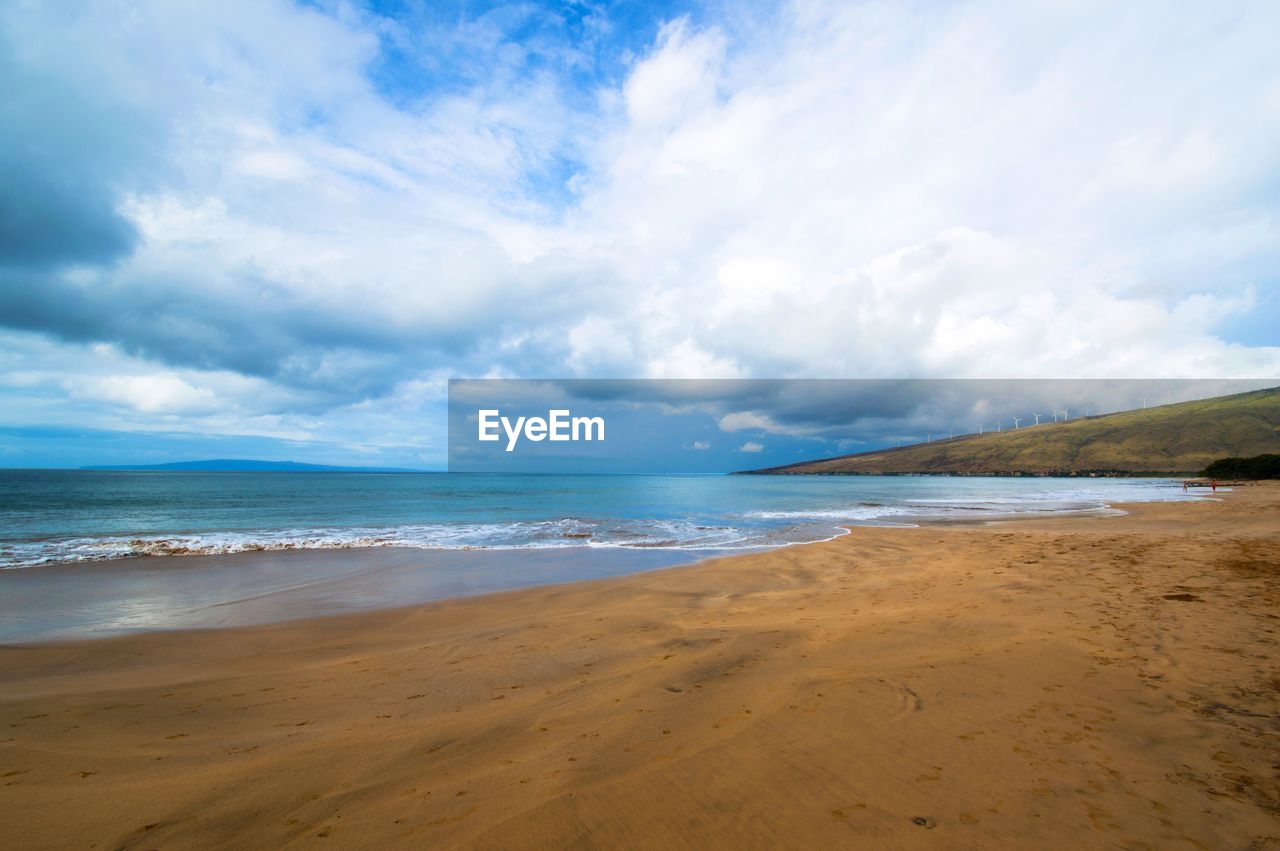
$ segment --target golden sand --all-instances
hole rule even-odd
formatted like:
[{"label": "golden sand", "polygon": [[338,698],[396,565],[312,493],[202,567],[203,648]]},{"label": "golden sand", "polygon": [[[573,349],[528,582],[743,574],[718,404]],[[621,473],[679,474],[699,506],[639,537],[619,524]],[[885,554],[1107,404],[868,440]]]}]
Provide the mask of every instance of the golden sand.
[{"label": "golden sand", "polygon": [[615,579],[506,593],[397,610],[232,630],[151,634],[88,642],[0,648],[0,846],[6,847],[561,847],[736,848],[800,847],[1171,848],[1280,847],[1277,632],[1280,621],[1280,488],[1260,485],[1231,492],[1220,502],[1134,506],[1129,516],[919,529],[859,528],[841,539]]}]

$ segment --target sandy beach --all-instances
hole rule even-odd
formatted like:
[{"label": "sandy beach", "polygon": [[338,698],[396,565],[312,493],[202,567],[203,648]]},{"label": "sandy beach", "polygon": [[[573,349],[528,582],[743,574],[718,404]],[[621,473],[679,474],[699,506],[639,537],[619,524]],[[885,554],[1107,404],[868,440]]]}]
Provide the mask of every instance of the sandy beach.
[{"label": "sandy beach", "polygon": [[1280,848],[1278,625],[1280,618],[1280,487],[1259,485],[1221,495],[1221,501],[1129,506],[1127,516],[922,528],[859,528],[839,539],[630,576],[275,625],[0,648],[0,846],[7,848],[339,847],[627,848],[926,847]]}]

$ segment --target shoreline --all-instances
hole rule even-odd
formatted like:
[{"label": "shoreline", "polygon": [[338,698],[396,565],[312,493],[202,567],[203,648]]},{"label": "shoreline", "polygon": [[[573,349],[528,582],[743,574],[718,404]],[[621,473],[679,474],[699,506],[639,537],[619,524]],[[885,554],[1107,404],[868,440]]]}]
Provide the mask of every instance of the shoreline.
[{"label": "shoreline", "polygon": [[139,633],[102,639],[0,647],[2,802],[25,818],[0,826],[0,844],[22,847],[318,843],[332,837],[344,845],[473,847],[589,844],[727,847],[848,845],[1029,847],[1195,844],[1242,847],[1280,833],[1274,735],[1280,679],[1275,652],[1280,489],[1260,485],[1216,501],[1132,504],[1124,516],[941,527],[868,527],[824,543],[715,558],[636,574],[252,627]]},{"label": "shoreline", "polygon": [[218,553],[182,553],[104,558],[0,570],[0,598],[5,604],[0,631],[0,647],[101,639],[154,632],[239,628],[424,605],[454,599],[633,575],[674,567],[690,567],[715,559],[754,555],[801,546],[825,544],[866,528],[960,528],[1051,519],[1068,521],[1124,515],[1124,506],[1161,505],[1161,501],[1112,503],[1092,508],[997,512],[992,517],[905,515],[854,523],[831,519],[835,533],[825,538],[746,547],[588,546],[423,548],[404,546],[301,547]]},{"label": "shoreline", "polygon": [[[70,633],[32,639],[0,640],[0,651],[78,645],[151,636],[196,635],[279,626],[301,626],[319,629],[342,619],[402,614],[463,601],[483,604],[486,599],[547,589],[561,589],[624,581],[630,578],[669,571],[694,570],[710,562],[740,559],[789,549],[821,546],[848,536],[861,529],[921,530],[926,529],[971,529],[1042,522],[1074,522],[1094,520],[1119,519],[1130,514],[1125,508],[1170,505],[1166,502],[1117,503],[1103,508],[1058,512],[1050,516],[1030,514],[994,519],[960,519],[938,518],[916,524],[883,523],[843,526],[840,533],[821,540],[792,542],[696,556],[690,560],[587,578],[574,578],[529,585],[521,585],[436,597],[417,601],[214,626],[204,625],[123,629],[109,633],[81,635]],[[363,547],[359,548],[298,550],[159,557],[199,560],[251,559],[282,554],[288,558],[307,558],[319,553],[338,558],[351,555],[398,554],[413,555],[420,552],[453,554],[460,552],[483,554],[489,550],[419,550],[412,548]],[[675,548],[572,547],[499,550],[504,553],[559,555],[598,553],[602,550],[645,553],[660,552],[697,552]],[[150,567],[157,557],[138,556],[97,562],[50,565],[57,570],[78,571],[106,566],[139,567],[145,570],[160,570],[159,566]],[[333,578],[317,578],[306,586],[350,578],[341,576]],[[294,589],[288,588],[256,595],[254,599],[274,596]],[[215,607],[243,602],[236,600]]]}]

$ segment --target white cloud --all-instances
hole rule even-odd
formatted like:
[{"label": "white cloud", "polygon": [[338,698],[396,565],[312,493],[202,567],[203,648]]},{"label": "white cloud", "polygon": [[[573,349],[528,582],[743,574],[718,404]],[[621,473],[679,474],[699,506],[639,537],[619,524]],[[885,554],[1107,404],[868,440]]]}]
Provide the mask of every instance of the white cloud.
[{"label": "white cloud", "polygon": [[735,432],[747,430],[759,430],[769,434],[793,436],[812,436],[820,433],[823,429],[809,425],[789,425],[778,422],[768,414],[757,411],[735,411],[721,416],[717,421],[720,429],[725,432]]},{"label": "white cloud", "polygon": [[652,54],[636,64],[623,87],[627,113],[632,127],[646,130],[665,129],[682,119],[697,118],[715,105],[718,77],[724,61],[724,39],[716,30],[694,32],[686,19],[678,19],[665,25],[658,34],[658,45]]},{"label": "white cloud", "polygon": [[176,375],[163,373],[144,375],[110,375],[95,379],[83,385],[68,388],[73,395],[81,395],[111,404],[124,404],[140,412],[150,414],[181,414],[206,413],[216,408],[218,400],[209,389],[194,386]]},{"label": "white cloud", "polygon": [[[1235,73],[1241,54],[1262,58],[1267,50],[1256,29],[1232,14],[1220,19],[1211,38],[1205,24],[1139,5],[1099,28],[1096,10],[1025,10],[976,4],[947,15],[914,16],[877,7],[812,3],[797,8],[777,47],[737,65],[701,66],[704,87],[716,83],[723,95],[658,136],[633,121],[609,143],[616,155],[584,204],[606,234],[631,235],[635,267],[651,289],[677,293],[701,351],[744,374],[827,375],[1231,375],[1280,363],[1277,347],[1248,352],[1214,336],[1223,319],[1241,315],[1259,254],[1280,260],[1280,251],[1249,240],[1252,266],[1235,250],[1193,276],[1166,263],[1171,232],[1204,244],[1248,221],[1276,238],[1275,199],[1244,190],[1223,194],[1245,162],[1260,175],[1280,172],[1280,159],[1265,141],[1280,130],[1275,67],[1254,80]],[[1202,41],[1199,50],[1128,51],[1150,29]],[[1216,225],[1202,217],[1205,209],[1234,209]],[[663,318],[635,314],[634,326],[662,326]],[[654,61],[684,47],[670,41],[659,48]],[[1211,309],[1189,313],[1180,306],[1190,299]],[[1124,329],[1114,318],[1128,315],[1141,323]],[[661,341],[649,356],[662,363]]]},{"label": "white cloud", "polygon": [[571,351],[566,362],[574,373],[588,375],[603,375],[627,371],[634,361],[634,350],[626,332],[616,321],[597,316],[591,316],[569,329],[567,342]]},{"label": "white cloud", "polygon": [[768,416],[754,411],[740,411],[727,414],[719,418],[718,423],[721,430],[727,432],[733,432],[751,429],[757,429],[774,432],[780,427]]},{"label": "white cloud", "polygon": [[757,453],[763,451],[765,447],[761,444],[756,442],[749,441],[742,444],[737,450],[738,452],[749,453]]}]

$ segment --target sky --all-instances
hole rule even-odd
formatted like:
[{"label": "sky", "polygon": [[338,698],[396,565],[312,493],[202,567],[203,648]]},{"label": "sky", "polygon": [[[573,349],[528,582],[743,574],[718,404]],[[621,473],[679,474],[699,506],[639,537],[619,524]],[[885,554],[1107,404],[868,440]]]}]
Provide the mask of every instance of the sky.
[{"label": "sky", "polygon": [[[1115,413],[1243,393],[1275,386],[1274,380],[1199,379],[459,379],[448,382],[448,472],[533,473],[724,474],[991,432],[1030,428]],[[531,418],[540,422],[531,432],[524,425]],[[575,434],[573,420],[582,421]]]},{"label": "sky", "polygon": [[0,3],[0,331],[0,466],[68,466],[234,457],[436,469],[446,463],[446,386],[449,378],[1267,378],[1280,376],[1280,70],[1274,49],[1277,3],[1043,2],[537,3],[138,2]]}]

